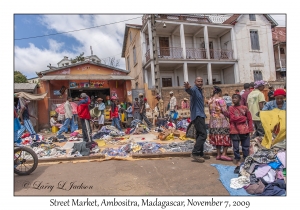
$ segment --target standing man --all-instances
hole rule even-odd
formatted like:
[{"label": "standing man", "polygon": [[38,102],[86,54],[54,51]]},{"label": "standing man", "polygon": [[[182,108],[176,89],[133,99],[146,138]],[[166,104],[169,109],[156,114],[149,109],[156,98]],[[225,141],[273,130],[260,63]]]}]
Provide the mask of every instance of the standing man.
[{"label": "standing man", "polygon": [[99,128],[98,130],[99,132],[104,124],[104,117],[105,103],[104,105],[103,100],[102,98],[98,98],[97,100],[99,105],[98,106],[98,110],[100,111],[100,115],[98,119]]},{"label": "standing man", "polygon": [[244,86],[245,91],[244,92],[241,96],[240,105],[247,106],[248,106],[247,103],[247,99],[250,92],[250,85],[249,83],[245,83]]},{"label": "standing man", "polygon": [[251,112],[252,118],[254,124],[255,130],[254,136],[252,137],[263,136],[264,136],[264,130],[259,116],[259,112],[263,109],[265,101],[265,99],[264,94],[260,91],[264,90],[265,86],[265,82],[262,80],[260,81],[256,81],[254,84],[255,89],[249,94],[247,100],[249,111]]},{"label": "standing man", "polygon": [[197,77],[195,80],[195,86],[191,87],[189,83],[188,82],[184,82],[185,91],[190,95],[191,104],[190,108],[191,118],[192,123],[193,123],[196,130],[196,142],[193,149],[191,156],[193,159],[201,163],[205,162],[205,159],[210,159],[210,156],[204,154],[203,149],[204,151],[204,144],[206,140],[207,136],[205,121],[205,117],[206,117],[204,109],[204,99],[202,91],[203,81],[202,77]]},{"label": "standing man", "polygon": [[135,121],[135,119],[141,120],[140,119],[140,108],[138,98],[135,98],[135,101],[133,105],[134,111],[134,117],[133,115]]},{"label": "standing man", "polygon": [[77,110],[81,123],[82,126],[83,140],[87,142],[91,141],[91,131],[90,120],[91,118],[89,110],[90,99],[88,95],[85,93],[81,93],[80,97],[82,98],[78,104]]},{"label": "standing man", "polygon": [[170,121],[173,122],[172,115],[173,117],[173,115],[176,111],[176,107],[177,101],[174,95],[173,91],[172,91],[168,94],[170,94],[170,97],[169,108],[170,106],[169,110],[169,114],[171,117],[170,116]]},{"label": "standing man", "polygon": [[18,130],[18,139],[20,139],[22,135],[25,131],[26,130],[32,135],[36,135],[36,133],[30,120],[30,117],[35,118],[37,121],[38,119],[38,118],[34,116],[32,116],[29,112],[28,105],[30,102],[30,101],[22,97],[19,98],[18,106],[18,110],[20,110],[19,112],[21,128],[22,129]]},{"label": "standing man", "polygon": [[72,101],[72,97],[68,97],[67,100],[64,105],[65,115],[65,120],[62,126],[58,132],[57,131],[57,136],[62,134],[63,132],[67,133],[68,132],[68,128],[70,124],[71,132],[72,132],[76,131],[72,129],[74,129],[74,121],[73,117],[72,108],[70,102]]},{"label": "standing man", "polygon": [[164,104],[163,100],[162,100],[160,95],[157,95],[156,98],[158,102],[157,109],[158,107],[159,116],[157,117],[162,118],[164,117]]},{"label": "standing man", "polygon": [[275,100],[274,93],[274,89],[271,85],[271,87],[269,87],[268,98],[269,101]]},{"label": "standing man", "polygon": [[150,130],[152,128],[152,124],[149,120],[146,115],[146,110],[144,98],[143,93],[139,93],[140,105],[139,103],[140,111],[140,118],[142,122],[144,119],[147,124]]}]

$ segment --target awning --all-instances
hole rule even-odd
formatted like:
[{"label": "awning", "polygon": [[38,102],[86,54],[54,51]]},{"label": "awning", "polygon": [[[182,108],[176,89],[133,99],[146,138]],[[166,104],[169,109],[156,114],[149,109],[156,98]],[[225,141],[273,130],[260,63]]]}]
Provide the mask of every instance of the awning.
[{"label": "awning", "polygon": [[35,83],[14,83],[14,92],[29,92],[33,93],[35,88],[36,88],[37,84]]},{"label": "awning", "polygon": [[80,75],[46,75],[41,78],[41,80],[134,80],[133,78],[127,75],[107,75],[91,74],[89,75],[84,74]]}]

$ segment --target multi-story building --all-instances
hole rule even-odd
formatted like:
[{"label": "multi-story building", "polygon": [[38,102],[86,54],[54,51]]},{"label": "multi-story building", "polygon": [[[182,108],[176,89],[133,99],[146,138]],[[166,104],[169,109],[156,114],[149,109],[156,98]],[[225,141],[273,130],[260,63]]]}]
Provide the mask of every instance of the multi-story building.
[{"label": "multi-story building", "polygon": [[272,33],[274,50],[275,65],[276,71],[276,79],[280,81],[285,80],[286,76],[286,28],[284,27],[275,27]]},{"label": "multi-story building", "polygon": [[272,37],[272,28],[278,24],[268,15],[240,15],[238,14],[226,16],[222,15],[187,15],[159,14],[155,16],[155,24],[151,24],[151,15],[144,15],[142,23],[141,32],[142,51],[144,52],[142,58],[145,81],[151,89],[155,86],[155,49],[153,49],[153,30],[156,30],[156,40],[158,60],[160,75],[159,81],[162,88],[167,87],[182,87],[185,81],[194,82],[196,76],[202,76],[206,85],[221,84],[232,84],[249,82],[259,80],[275,81],[276,77]]}]

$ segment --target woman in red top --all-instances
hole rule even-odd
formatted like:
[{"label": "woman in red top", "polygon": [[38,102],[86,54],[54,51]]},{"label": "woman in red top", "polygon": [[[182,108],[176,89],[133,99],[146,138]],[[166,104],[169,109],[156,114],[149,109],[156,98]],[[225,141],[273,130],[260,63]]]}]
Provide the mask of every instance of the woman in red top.
[{"label": "woman in red top", "polygon": [[239,146],[241,141],[244,160],[249,155],[250,139],[250,135],[248,134],[253,132],[253,126],[252,117],[250,112],[246,106],[240,105],[241,96],[238,94],[233,94],[232,99],[234,106],[230,106],[229,109],[230,131],[230,137],[232,141],[234,153],[234,157],[235,161],[237,167],[235,168],[234,173],[239,173],[240,167],[240,163],[239,162],[241,158],[239,152]]},{"label": "woman in red top", "polygon": [[111,99],[112,103],[111,104],[110,116],[112,120],[112,126],[115,126],[119,131],[123,131],[122,130],[120,126],[119,119],[120,121],[119,116],[119,112],[118,107],[116,103],[117,98],[114,96],[112,96]]}]

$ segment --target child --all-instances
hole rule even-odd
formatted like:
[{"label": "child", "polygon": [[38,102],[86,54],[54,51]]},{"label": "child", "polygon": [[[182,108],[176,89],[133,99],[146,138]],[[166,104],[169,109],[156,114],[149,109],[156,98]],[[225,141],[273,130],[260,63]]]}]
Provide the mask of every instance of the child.
[{"label": "child", "polygon": [[230,132],[230,137],[232,141],[234,154],[234,158],[236,166],[234,173],[239,173],[240,167],[240,163],[239,163],[241,158],[239,152],[239,147],[241,141],[242,148],[244,160],[249,154],[250,140],[250,136],[249,134],[253,132],[253,126],[252,117],[250,112],[246,106],[240,105],[240,102],[241,98],[240,94],[233,94],[232,98],[233,106],[229,107]]},{"label": "child", "polygon": [[127,110],[124,111],[127,113],[127,128],[130,128],[131,127],[131,123],[133,119],[133,115],[132,112],[133,114],[132,105],[129,101],[127,104],[128,106]]},{"label": "child", "polygon": [[52,115],[50,121],[51,128],[53,126],[55,126],[59,128],[61,128],[62,124],[58,123],[57,120],[56,115]]}]

